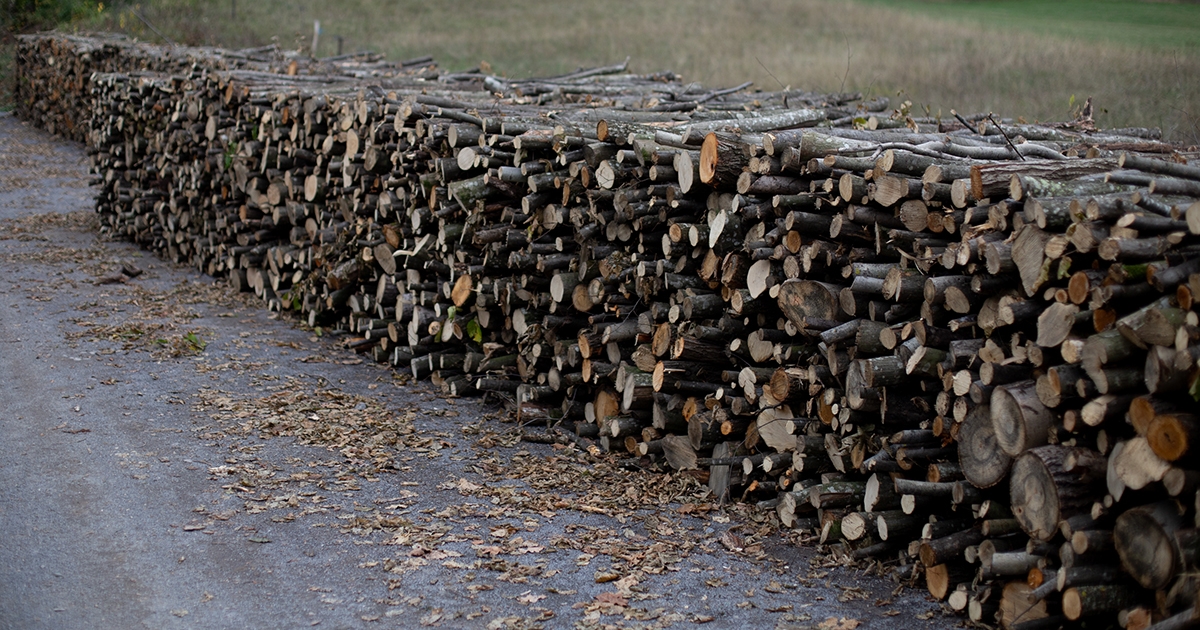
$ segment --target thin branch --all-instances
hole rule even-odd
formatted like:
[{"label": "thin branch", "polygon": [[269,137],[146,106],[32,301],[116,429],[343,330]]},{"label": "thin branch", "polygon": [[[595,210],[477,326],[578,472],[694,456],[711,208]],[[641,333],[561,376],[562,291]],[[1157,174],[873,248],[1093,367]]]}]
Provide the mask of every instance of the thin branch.
[{"label": "thin branch", "polygon": [[787,88],[767,67],[756,55],[755,59],[768,75],[777,82],[782,90],[786,91]]},{"label": "thin branch", "polygon": [[953,116],[969,130],[973,133],[977,135],[979,134],[979,130],[953,109],[951,109],[950,112]]},{"label": "thin branch", "polygon": [[990,111],[987,117],[989,121],[991,121],[1001,133],[1011,150],[1023,161],[1027,160],[1016,148],[1011,139],[994,118],[992,113]]},{"label": "thin branch", "polygon": [[689,111],[717,97],[737,92],[747,88],[754,84],[748,81],[744,83],[734,87],[711,91],[694,100],[662,104],[648,109],[651,111],[666,112],[683,111]]},{"label": "thin branch", "polygon": [[130,11],[151,30],[168,44],[176,47],[177,43],[162,33],[141,14],[137,7],[130,7]]}]

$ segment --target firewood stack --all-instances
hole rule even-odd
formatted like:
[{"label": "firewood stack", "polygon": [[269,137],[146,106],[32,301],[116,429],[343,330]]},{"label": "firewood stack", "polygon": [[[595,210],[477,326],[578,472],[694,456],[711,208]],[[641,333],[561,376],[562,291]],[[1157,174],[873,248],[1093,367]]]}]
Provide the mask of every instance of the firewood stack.
[{"label": "firewood stack", "polygon": [[283,75],[298,86],[321,88],[330,84],[369,79],[384,86],[395,80],[422,76],[435,78],[439,75],[430,57],[424,57],[395,64],[384,61],[381,55],[366,53],[353,54],[317,61],[294,51],[281,50],[275,45],[234,51],[208,47],[159,46],[136,42],[121,35],[102,33],[85,36],[63,34],[18,37],[21,73],[16,77],[15,96],[18,114],[50,132],[82,142],[89,142],[86,136],[91,109],[91,80],[94,73],[160,73],[185,75],[194,70],[222,70],[245,80],[267,85]]},{"label": "firewood stack", "polygon": [[631,75],[624,64],[540,80],[513,81],[476,72],[445,74],[425,59],[408,65],[361,59],[315,63],[270,51],[237,54],[46,35],[20,40],[20,114],[50,129],[86,138],[102,187],[97,203],[105,228],[262,297],[270,308],[296,312],[310,325],[346,330],[352,349],[430,379],[451,396],[493,392],[515,403],[521,422],[558,423],[589,444],[643,466],[695,471],[718,496],[774,507],[784,527],[811,530],[856,558],[900,559],[902,573],[922,572],[931,594],[972,619],[1017,629],[1118,621],[1125,628],[1180,628],[1196,624],[1200,465],[1190,443],[1200,432],[1200,331],[1193,297],[1200,295],[1200,170],[1196,156],[1144,129],[1094,130],[1088,117],[1061,125],[1033,125],[985,116],[926,119],[854,96],[707,90],[668,75]]}]

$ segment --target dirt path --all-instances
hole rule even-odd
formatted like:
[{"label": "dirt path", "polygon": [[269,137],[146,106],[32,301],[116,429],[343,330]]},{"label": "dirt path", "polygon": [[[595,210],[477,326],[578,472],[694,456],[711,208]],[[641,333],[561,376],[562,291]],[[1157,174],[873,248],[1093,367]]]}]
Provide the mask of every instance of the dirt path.
[{"label": "dirt path", "polygon": [[[575,449],[520,443],[514,426],[478,400],[447,400],[310,332],[280,320],[196,274],[96,237],[82,151],[0,114],[0,383],[0,628],[584,627],[856,627],[948,627],[917,588],[895,595],[893,582],[863,576],[783,540],[767,515],[743,506],[715,508],[689,479],[624,471]],[[145,272],[123,283],[96,284],[124,264]]]}]

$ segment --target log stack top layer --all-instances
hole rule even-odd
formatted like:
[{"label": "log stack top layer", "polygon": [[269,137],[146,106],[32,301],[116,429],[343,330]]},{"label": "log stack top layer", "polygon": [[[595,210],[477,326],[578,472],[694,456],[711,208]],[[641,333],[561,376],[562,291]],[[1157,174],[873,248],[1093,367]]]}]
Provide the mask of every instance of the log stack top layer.
[{"label": "log stack top layer", "polygon": [[621,454],[633,465],[692,471],[706,479],[717,498],[752,501],[775,510],[783,527],[812,531],[854,558],[879,558],[924,575],[930,593],[973,620],[1025,628],[1117,621],[1126,628],[1177,628],[1196,624],[1199,462],[1191,446],[1199,421],[1200,168],[1195,151],[1162,141],[1155,129],[1096,130],[1088,115],[1064,124],[1035,125],[987,116],[928,119],[854,96],[702,88],[669,74],[631,75],[624,64],[530,81],[440,70],[428,59],[396,64],[369,55],[317,62],[271,49],[233,52],[51,34],[20,39],[18,113],[49,129],[86,141],[101,188],[96,204],[105,229],[259,295],[269,307],[348,333],[349,347],[432,380],[449,395],[494,393],[515,403],[520,418],[568,427],[587,447]]}]

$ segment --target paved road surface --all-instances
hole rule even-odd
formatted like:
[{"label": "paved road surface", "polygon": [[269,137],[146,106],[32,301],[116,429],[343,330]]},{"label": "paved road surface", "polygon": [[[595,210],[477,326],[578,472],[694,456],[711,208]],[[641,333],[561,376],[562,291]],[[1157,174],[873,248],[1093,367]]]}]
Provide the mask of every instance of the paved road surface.
[{"label": "paved road surface", "polygon": [[[445,400],[397,375],[232,295],[212,280],[97,236],[82,151],[0,114],[0,532],[0,629],[68,628],[683,627],[854,627],[946,627],[951,623],[915,588],[893,596],[894,583],[827,564],[812,551],[783,542],[765,516],[743,507],[715,510],[689,480],[622,471],[573,449],[517,442],[513,426],[478,400]],[[127,283],[97,284],[125,262],[145,271]]]}]

